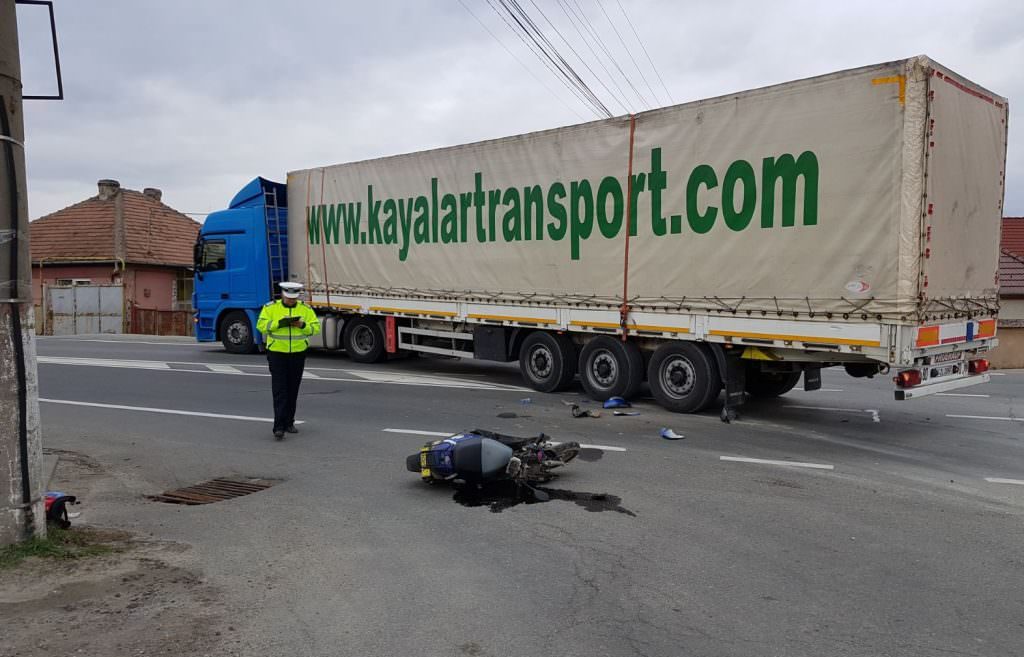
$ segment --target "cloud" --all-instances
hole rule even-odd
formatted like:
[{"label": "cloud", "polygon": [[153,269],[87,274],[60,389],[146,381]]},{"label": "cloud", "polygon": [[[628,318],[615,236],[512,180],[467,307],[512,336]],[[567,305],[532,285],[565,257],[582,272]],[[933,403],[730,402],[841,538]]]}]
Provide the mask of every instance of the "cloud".
[{"label": "cloud", "polygon": [[[111,177],[132,188],[161,187],[167,204],[187,212],[206,212],[221,208],[245,182],[259,174],[281,180],[287,171],[503,136],[579,122],[579,116],[593,117],[502,24],[485,0],[463,0],[547,87],[538,82],[455,0],[448,2],[306,3],[181,1],[173,3],[119,0],[85,3],[58,0],[56,8],[66,94],[65,102],[32,102],[25,107],[31,216],[37,217],[94,194],[96,179]],[[676,103],[924,53],[1011,100],[1024,97],[1024,78],[1017,69],[1024,58],[1024,9],[1012,2],[756,3],[722,0],[712,3],[621,0]],[[592,47],[607,46],[644,96],[666,97],[615,0],[538,0],[538,5],[602,78],[603,68],[567,18],[565,8],[583,11],[603,39]],[[46,23],[19,7],[25,86],[48,89],[53,84]],[[1010,131],[1006,212],[1024,215],[1024,135]],[[616,24],[653,89],[642,83],[600,6]],[[636,93],[619,79],[629,109],[642,109]],[[621,112],[616,94],[591,81],[610,107]],[[555,32],[547,30],[553,41],[569,53]]]}]

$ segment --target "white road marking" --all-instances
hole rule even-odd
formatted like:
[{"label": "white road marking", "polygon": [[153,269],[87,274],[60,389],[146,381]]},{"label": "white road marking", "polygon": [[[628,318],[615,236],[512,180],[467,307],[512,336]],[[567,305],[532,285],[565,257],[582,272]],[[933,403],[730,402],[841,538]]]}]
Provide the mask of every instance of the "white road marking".
[{"label": "white road marking", "polygon": [[101,339],[77,339],[61,337],[49,336],[44,337],[40,336],[37,340],[44,341],[91,342],[125,344],[139,344],[165,346],[181,346],[188,347],[211,346],[218,346],[214,343],[182,342],[167,342],[145,341],[123,340]]},{"label": "white road marking", "polygon": [[992,376],[1005,376],[1006,374],[1007,373],[995,372],[991,372],[990,370],[989,375]]},{"label": "white road marking", "polygon": [[991,396],[987,394],[979,394],[957,393],[935,393],[935,396],[956,397],[983,398],[988,398]]},{"label": "white road marking", "polygon": [[[269,418],[224,414],[146,407],[112,404],[84,402],[79,401],[39,398],[39,402],[67,405],[102,408],[109,409],[145,412],[164,414],[179,415],[248,421],[273,422],[273,418]],[[297,420],[294,424],[303,424],[305,421]]]},{"label": "white road marking", "polygon": [[[40,356],[37,361],[44,364],[89,366],[118,368],[128,368],[204,374],[269,377],[269,372],[260,364],[233,365],[175,361],[166,362],[158,361],[143,361],[47,356]],[[360,370],[344,370],[336,368],[306,368],[349,375],[346,377],[329,377],[309,373],[308,378],[323,381],[452,388],[475,390],[504,391],[522,392],[531,390],[524,387],[428,376],[398,372],[391,374],[376,372],[365,373]],[[205,368],[201,370],[171,368],[171,364],[180,365],[199,366]],[[260,368],[260,372],[242,371],[239,367]]]},{"label": "white road marking", "polygon": [[[458,432],[442,432],[406,429],[386,428],[381,430],[385,432],[412,435],[420,435],[436,437],[448,437],[456,434]],[[597,449],[606,451],[623,452],[627,452],[626,448],[615,446],[598,445],[590,444],[580,444],[580,447],[586,449]],[[551,441],[555,445],[560,444],[559,442]]]},{"label": "white road marking", "polygon": [[986,477],[985,481],[992,483],[1003,484],[1024,485],[1024,480],[1013,479],[999,478]]},{"label": "white road marking", "polygon": [[1024,418],[993,416],[982,416],[958,414],[947,414],[946,417],[953,418],[987,420],[1009,421],[1024,422]]},{"label": "white road marking", "polygon": [[839,408],[814,406],[793,405],[785,407],[787,408],[805,409],[849,413],[866,413],[870,414],[873,422],[877,423],[881,422],[878,409],[859,409]]},{"label": "white road marking", "polygon": [[829,464],[824,464],[801,462],[796,462],[777,460],[762,459],[743,457],[720,456],[720,460],[725,461],[740,462],[760,464],[799,467],[815,469],[830,470],[834,470],[834,466]]},{"label": "white road marking", "polygon": [[413,435],[419,435],[439,437],[448,437],[455,434],[451,432],[440,432],[405,429],[385,428],[381,431],[386,432]]},{"label": "white road marking", "polygon": [[41,363],[52,364],[95,366],[118,368],[125,368],[159,370],[171,370],[170,365],[165,362],[142,360],[124,360],[69,357],[37,356],[37,361]]},{"label": "white road marking", "polygon": [[320,379],[324,377],[321,377],[321,376],[309,371],[304,371],[303,374],[303,378],[306,379]]}]

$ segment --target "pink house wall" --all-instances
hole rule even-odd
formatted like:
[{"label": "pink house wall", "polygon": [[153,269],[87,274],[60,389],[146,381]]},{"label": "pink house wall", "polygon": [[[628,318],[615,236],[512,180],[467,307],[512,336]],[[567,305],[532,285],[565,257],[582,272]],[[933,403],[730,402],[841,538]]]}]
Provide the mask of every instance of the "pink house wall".
[{"label": "pink house wall", "polygon": [[60,279],[87,279],[96,285],[117,283],[122,282],[125,286],[125,299],[128,304],[147,309],[164,310],[173,310],[177,273],[177,269],[169,268],[144,267],[129,265],[126,271],[115,276],[113,264],[53,265],[48,266],[44,264],[42,269],[37,265],[32,269],[33,283],[33,303],[38,306],[42,297],[43,285],[52,286]]}]

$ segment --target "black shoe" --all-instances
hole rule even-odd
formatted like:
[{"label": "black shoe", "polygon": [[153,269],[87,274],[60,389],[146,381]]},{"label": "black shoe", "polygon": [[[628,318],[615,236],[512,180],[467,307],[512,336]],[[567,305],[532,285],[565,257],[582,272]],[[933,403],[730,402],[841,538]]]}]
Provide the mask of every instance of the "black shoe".
[{"label": "black shoe", "polygon": [[281,441],[279,440],[283,440],[284,436],[284,431],[279,429],[275,429],[273,433],[276,440]]},{"label": "black shoe", "polygon": [[287,427],[286,427],[285,431],[288,433],[295,434],[299,433],[299,431],[295,426],[294,424]]}]

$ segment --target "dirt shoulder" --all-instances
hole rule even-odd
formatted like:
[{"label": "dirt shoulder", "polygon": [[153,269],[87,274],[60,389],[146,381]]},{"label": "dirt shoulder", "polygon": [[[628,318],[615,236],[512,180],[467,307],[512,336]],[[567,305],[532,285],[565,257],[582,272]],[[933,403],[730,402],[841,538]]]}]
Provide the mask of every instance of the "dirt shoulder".
[{"label": "dirt shoulder", "polygon": [[[30,557],[11,567],[0,570],[0,616],[3,628],[0,657],[25,657],[65,655],[97,656],[170,654],[177,655],[235,655],[236,637],[218,590],[206,582],[188,545],[134,536],[116,529],[91,527],[73,521],[72,531],[80,532],[76,539],[106,548],[102,554],[70,559]],[[62,451],[53,483],[88,500],[90,491],[109,484],[107,473],[84,455]]]}]

